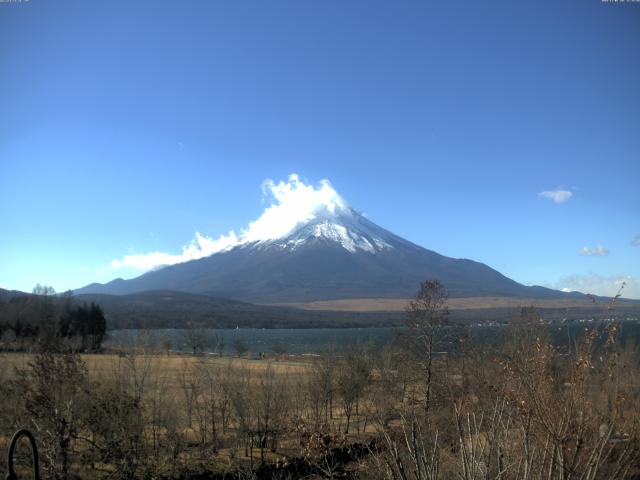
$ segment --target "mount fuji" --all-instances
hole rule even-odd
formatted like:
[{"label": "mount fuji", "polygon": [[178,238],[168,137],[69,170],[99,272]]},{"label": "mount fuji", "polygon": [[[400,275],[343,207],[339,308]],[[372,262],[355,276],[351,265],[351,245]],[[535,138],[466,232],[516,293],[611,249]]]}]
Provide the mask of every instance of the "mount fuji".
[{"label": "mount fuji", "polygon": [[94,283],[74,291],[78,294],[94,293],[121,295],[153,290],[169,290],[225,297],[255,303],[288,303],[346,299],[411,298],[422,280],[437,279],[443,283],[451,297],[478,297],[565,298],[575,295],[536,286],[523,286],[486,265],[472,260],[450,258],[417,245],[386,230],[345,204],[317,209],[281,236],[255,240],[248,239],[205,257],[155,269],[130,280],[117,279],[105,284]]}]

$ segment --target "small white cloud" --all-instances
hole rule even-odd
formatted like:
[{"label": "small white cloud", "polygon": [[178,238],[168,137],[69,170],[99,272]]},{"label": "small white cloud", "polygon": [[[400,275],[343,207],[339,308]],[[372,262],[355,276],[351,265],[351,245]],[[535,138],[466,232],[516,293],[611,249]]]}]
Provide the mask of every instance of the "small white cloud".
[{"label": "small white cloud", "polygon": [[238,237],[234,231],[215,239],[196,233],[196,238],[183,248],[180,254],[172,254],[158,251],[141,254],[132,254],[110,261],[111,269],[131,268],[136,270],[147,271],[161,266],[172,265],[209,256],[215,253],[227,250],[242,244],[280,238],[293,231],[298,224],[314,219],[318,214],[332,215],[347,208],[347,203],[331,185],[328,180],[321,180],[317,186],[307,185],[295,174],[291,174],[286,181],[275,182],[269,178],[262,183],[263,201],[267,199],[271,203],[256,220],[249,223]]},{"label": "small white cloud", "polygon": [[573,195],[573,191],[567,190],[562,187],[555,188],[557,189],[547,191],[543,191],[538,194],[538,197],[548,199],[552,201],[557,204],[561,204],[567,202]]},{"label": "small white cloud", "polygon": [[640,235],[636,235],[631,242],[632,246],[636,246],[636,247],[640,246]]},{"label": "small white cloud", "polygon": [[640,299],[640,278],[627,275],[609,276],[608,277],[593,273],[583,275],[570,275],[561,277],[559,281],[551,285],[551,288],[555,288],[566,292],[575,291],[613,298],[619,291],[624,281],[624,285],[621,295],[625,298]]},{"label": "small white cloud", "polygon": [[585,256],[608,256],[610,252],[609,249],[606,248],[602,246],[593,247],[589,247],[585,246],[580,251],[580,255]]}]

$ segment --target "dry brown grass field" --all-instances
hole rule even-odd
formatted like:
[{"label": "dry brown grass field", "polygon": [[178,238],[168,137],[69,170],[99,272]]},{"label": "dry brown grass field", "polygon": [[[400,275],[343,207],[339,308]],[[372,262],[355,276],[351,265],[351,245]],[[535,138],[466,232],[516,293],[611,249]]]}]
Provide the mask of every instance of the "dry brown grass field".
[{"label": "dry brown grass field", "polygon": [[[34,431],[42,448],[44,478],[215,478],[227,471],[244,478],[358,478],[383,480],[492,479],[510,480],[631,479],[640,474],[640,421],[636,413],[640,394],[640,355],[636,345],[620,343],[616,322],[588,329],[568,348],[552,344],[546,327],[533,316],[528,323],[513,327],[502,343],[491,351],[462,346],[459,355],[435,355],[433,343],[442,332],[437,316],[425,317],[419,307],[414,323],[408,322],[409,334],[400,350],[377,351],[358,347],[309,359],[290,357],[259,359],[163,354],[150,350],[134,350],[102,354],[0,353],[0,380],[4,388],[0,400],[0,449],[4,449],[11,433],[24,425]],[[373,445],[362,457],[335,457],[339,453]],[[302,461],[303,472],[290,469]]]},{"label": "dry brown grass field", "polygon": [[[185,354],[138,353],[134,355],[138,358],[144,358],[152,362],[154,369],[163,372],[169,377],[173,377],[185,366],[203,365],[232,367],[245,367],[251,370],[259,372],[270,368],[280,375],[302,374],[310,369],[311,361],[297,358],[292,356],[272,357],[259,360],[234,356],[195,355]],[[122,363],[129,354],[105,353],[96,353],[77,355],[86,364],[90,375],[96,379],[113,372],[114,367]],[[31,352],[0,352],[0,364],[3,370],[3,378],[8,379],[15,375],[15,368],[26,368],[33,360],[36,354]]]},{"label": "dry brown grass field", "polygon": [[[259,360],[245,358],[204,355],[173,354],[169,355],[157,353],[131,352],[127,354],[110,353],[98,354],[80,354],[80,358],[86,365],[89,378],[95,381],[114,381],[124,369],[130,368],[131,358],[141,368],[145,368],[144,375],[162,383],[166,396],[179,395],[180,381],[184,375],[191,376],[199,369],[216,369],[247,370],[259,376],[270,370],[277,376],[289,382],[296,382],[308,375],[312,366],[309,360],[287,356],[266,358]],[[16,369],[26,369],[33,360],[35,354],[27,352],[6,352],[0,354],[0,374],[3,381],[11,380],[15,375]]]},{"label": "dry brown grass field", "polygon": [[[300,444],[299,434],[306,435],[302,430],[313,415],[307,402],[305,389],[312,381],[314,366],[311,361],[289,356],[255,359],[206,355],[168,355],[150,351],[130,351],[115,353],[77,355],[85,369],[88,384],[107,386],[107,391],[115,390],[140,402],[144,413],[143,439],[148,444],[172,443],[171,449],[167,446],[154,467],[165,474],[171,472],[166,450],[176,449],[180,451],[174,459],[177,464],[187,463],[209,471],[250,470],[262,462],[276,462],[285,456],[300,456],[305,448]],[[325,431],[340,432],[341,442],[354,441],[370,436],[374,430],[372,423],[356,413],[350,417],[350,435],[342,435],[345,415],[337,401],[325,415],[333,425]],[[24,380],[26,372],[34,369],[35,354],[23,352],[0,353],[0,381],[4,384]],[[81,462],[74,462],[69,469],[84,478],[122,477],[123,473],[112,464],[93,462],[91,467]],[[19,427],[38,428],[27,418],[6,418],[11,412],[5,411],[4,425],[0,434],[0,451],[6,450],[10,436]],[[277,450],[257,445],[260,429],[277,437]],[[75,456],[81,457],[91,450],[91,446],[75,440]],[[282,417],[285,408],[290,419]],[[272,398],[261,404],[263,396]],[[316,429],[320,413],[316,411]],[[4,475],[4,466],[0,466],[0,475]],[[222,425],[212,427],[216,421]]]},{"label": "dry brown grass field", "polygon": [[[534,305],[539,308],[558,308],[589,309],[593,307],[593,302],[589,299],[537,299],[497,297],[468,297],[464,298],[449,298],[447,304],[451,310],[511,308],[517,309],[524,305]],[[411,299],[397,298],[361,298],[359,299],[349,299],[318,301],[303,303],[280,303],[279,306],[288,306],[307,310],[330,311],[373,312],[383,311],[394,312],[404,311]],[[628,304],[637,306],[637,302],[633,303],[620,299],[617,304],[621,306]]]}]

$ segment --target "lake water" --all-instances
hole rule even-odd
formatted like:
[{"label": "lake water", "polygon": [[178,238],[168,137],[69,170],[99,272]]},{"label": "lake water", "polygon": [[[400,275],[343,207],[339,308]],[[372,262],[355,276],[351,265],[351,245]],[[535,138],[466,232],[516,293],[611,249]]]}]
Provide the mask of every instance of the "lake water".
[{"label": "lake water", "polygon": [[[356,345],[378,349],[393,343],[397,336],[398,328],[320,328],[314,329],[213,329],[195,331],[203,342],[203,351],[213,351],[221,338],[224,354],[232,355],[236,353],[236,344],[240,342],[246,345],[250,352],[256,354],[260,352],[271,353],[282,351],[291,354],[319,354],[330,349],[341,350]],[[171,350],[188,352],[191,350],[188,331],[178,329],[159,329],[157,330],[114,330],[109,332],[108,338],[103,345],[107,347],[130,347],[151,346],[163,349],[163,343],[169,340]],[[569,325],[548,325],[549,332],[556,343],[566,345],[573,342],[587,328],[603,328],[606,322],[576,322]],[[471,341],[482,345],[489,345],[506,332],[509,327],[498,325],[475,326],[466,331]],[[621,322],[620,338],[624,341],[630,340],[640,345],[640,323],[634,320]],[[451,350],[451,345],[444,344],[440,349]]]}]

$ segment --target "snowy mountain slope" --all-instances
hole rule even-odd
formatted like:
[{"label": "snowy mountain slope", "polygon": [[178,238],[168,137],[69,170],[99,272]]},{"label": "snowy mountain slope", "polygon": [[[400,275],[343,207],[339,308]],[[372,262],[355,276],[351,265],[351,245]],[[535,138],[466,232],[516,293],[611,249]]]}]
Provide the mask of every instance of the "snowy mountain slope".
[{"label": "snowy mountain slope", "polygon": [[149,290],[171,290],[209,294],[260,303],[293,302],[353,298],[407,298],[414,295],[421,280],[438,278],[447,288],[451,296],[496,296],[538,298],[564,297],[570,295],[541,287],[525,287],[485,265],[471,260],[449,258],[416,245],[380,227],[349,207],[317,211],[311,219],[300,223],[280,238],[244,242],[228,250],[216,253],[208,257],[177,264],[149,272],[130,280],[117,279],[106,284],[92,284],[80,289],[76,293],[127,294]]},{"label": "snowy mountain slope", "polygon": [[315,241],[325,241],[341,247],[351,253],[366,252],[371,254],[387,249],[394,248],[389,243],[393,235],[369,221],[363,216],[352,209],[346,208],[337,212],[331,213],[326,211],[318,214],[311,220],[301,225],[288,235],[278,239],[259,242],[256,248],[277,247],[293,250],[302,245]]}]

